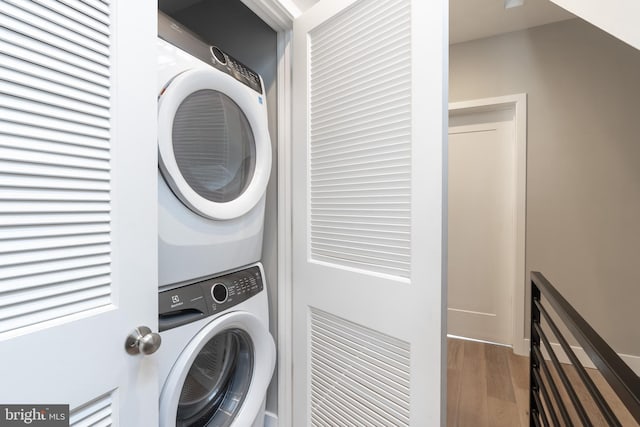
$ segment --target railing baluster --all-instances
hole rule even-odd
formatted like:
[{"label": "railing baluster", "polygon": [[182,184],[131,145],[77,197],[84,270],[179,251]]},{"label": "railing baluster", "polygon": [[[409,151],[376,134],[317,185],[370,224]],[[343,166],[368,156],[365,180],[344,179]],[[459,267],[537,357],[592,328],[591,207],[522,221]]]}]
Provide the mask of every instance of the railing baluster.
[{"label": "railing baluster", "polygon": [[533,396],[535,400],[537,407],[539,411],[540,418],[542,419],[543,424],[545,427],[549,427],[550,425],[548,420],[546,414],[545,410],[540,400],[538,393],[535,393]]},{"label": "railing baluster", "polygon": [[552,402],[541,378],[538,371],[536,369],[534,372],[534,376],[537,386],[543,397],[543,399],[546,404],[547,409],[550,415],[553,426],[560,426],[559,421]]},{"label": "railing baluster", "polygon": [[540,424],[539,418],[536,415],[536,417],[531,419],[530,422],[534,423],[532,425],[536,427],[541,427]]},{"label": "railing baluster", "polygon": [[571,426],[572,424],[569,415],[562,399],[559,393],[557,386],[545,361],[541,352],[538,347],[534,349],[537,361],[542,368],[545,375],[548,380],[553,396],[557,403],[563,420],[566,426]]},{"label": "railing baluster", "polygon": [[566,373],[562,367],[557,357],[546,336],[543,332],[539,324],[536,324],[535,327],[550,357],[552,363],[579,417],[584,426],[592,427],[592,424]]},{"label": "railing baluster", "polygon": [[530,426],[535,425],[539,425],[538,419],[539,409],[536,400],[537,389],[534,388],[535,377],[534,372],[537,368],[535,358],[533,357],[534,349],[540,345],[540,341],[535,330],[534,325],[540,321],[540,314],[535,302],[540,299],[540,291],[536,285],[531,281],[531,299],[530,303],[531,311],[530,342],[530,410]]},{"label": "railing baluster", "polygon": [[536,304],[539,310],[547,321],[547,323],[574,367],[575,367],[578,374],[590,393],[598,407],[610,426],[615,427],[623,427],[593,382],[573,351],[568,343],[562,335],[559,329],[545,308],[538,302]]},{"label": "railing baluster", "polygon": [[[592,426],[591,421],[549,341],[541,325],[541,320],[545,320],[575,369],[580,380],[590,395],[610,427],[621,427],[621,423],[577,357],[546,308],[546,301],[553,307],[557,316],[568,328],[633,417],[640,424],[640,379],[547,280],[540,272],[531,272],[531,294],[530,401],[530,426],[540,426],[540,418],[546,427],[549,422],[545,412],[549,413],[553,425],[559,425],[559,418],[554,408],[558,407],[563,423],[568,426],[573,425],[555,381],[541,351],[541,342],[548,351],[549,357],[583,426]],[[541,394],[547,409],[542,406]],[[541,299],[541,295],[545,295],[545,305]],[[552,402],[551,398],[555,399],[556,405]],[[540,373],[541,367],[544,377]]]}]

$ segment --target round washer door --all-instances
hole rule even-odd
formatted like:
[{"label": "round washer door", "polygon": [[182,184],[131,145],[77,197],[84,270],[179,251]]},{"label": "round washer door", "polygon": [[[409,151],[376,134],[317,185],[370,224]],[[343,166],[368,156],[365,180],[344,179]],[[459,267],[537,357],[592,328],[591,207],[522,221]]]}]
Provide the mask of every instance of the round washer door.
[{"label": "round washer door", "polygon": [[189,343],[177,359],[162,389],[160,401],[160,427],[234,427],[251,425],[261,411],[267,388],[271,379],[275,363],[275,346],[272,338],[267,329],[257,317],[247,312],[233,312],[208,323]]},{"label": "round washer door", "polygon": [[237,218],[245,214],[259,202],[265,192],[271,168],[271,148],[265,109],[260,95],[221,71],[203,68],[187,70],[176,76],[165,89],[159,99],[158,134],[159,164],[162,175],[176,196],[189,208],[196,213],[207,218],[221,220]]}]

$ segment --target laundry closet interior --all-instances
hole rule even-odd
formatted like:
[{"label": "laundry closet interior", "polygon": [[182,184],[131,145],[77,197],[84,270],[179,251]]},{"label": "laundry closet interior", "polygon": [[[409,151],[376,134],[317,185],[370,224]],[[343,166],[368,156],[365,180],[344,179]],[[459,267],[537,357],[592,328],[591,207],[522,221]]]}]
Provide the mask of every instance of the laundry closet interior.
[{"label": "laundry closet interior", "polygon": [[[173,47],[178,46],[188,54],[194,55],[208,65],[215,64],[223,69],[230,66],[230,76],[237,71],[242,79],[248,75],[253,79],[248,102],[262,108],[266,105],[267,126],[263,127],[245,121],[242,116],[247,113],[245,104],[237,110],[233,109],[234,101],[227,98],[221,118],[209,114],[206,109],[185,110],[185,115],[203,115],[202,121],[185,116],[185,126],[193,127],[184,131],[185,147],[197,140],[189,139],[190,132],[203,132],[204,141],[221,141],[216,147],[218,151],[196,154],[204,159],[209,156],[218,167],[234,173],[233,168],[237,168],[239,175],[246,175],[236,190],[220,189],[224,192],[247,192],[259,180],[258,173],[269,177],[265,195],[260,194],[250,203],[249,213],[222,222],[219,228],[207,229],[206,220],[202,229],[186,227],[187,231],[199,229],[211,236],[212,252],[203,254],[202,246],[195,245],[187,254],[180,243],[171,250],[172,235],[163,240],[162,229],[181,221],[180,215],[192,215],[188,212],[170,214],[171,209],[184,210],[184,207],[170,207],[172,196],[163,180],[159,178],[160,196],[160,217],[159,266],[161,290],[167,288],[166,294],[175,297],[177,287],[183,292],[189,287],[174,285],[187,278],[182,284],[189,284],[196,279],[211,277],[218,273],[236,269],[260,260],[264,268],[264,281],[269,309],[266,317],[271,336],[277,338],[277,268],[277,135],[277,33],[241,2],[235,0],[188,2],[160,0],[158,28],[160,38],[170,44],[159,48],[159,62],[172,61]],[[269,350],[253,349],[255,338],[247,340],[247,352],[253,351],[251,366],[255,370],[263,370],[270,381],[275,357]],[[267,422],[276,423],[277,405],[277,375],[274,375],[270,388],[261,392],[268,413]],[[195,272],[182,277],[173,273],[189,267],[197,257],[205,257],[204,262],[192,268]],[[243,152],[229,154],[229,159],[216,160],[226,149],[244,143]],[[247,389],[234,392],[245,406],[248,400],[256,400],[255,394],[245,396]],[[172,88],[173,80],[159,82],[163,98]],[[177,112],[172,131],[175,145],[180,131],[176,129],[178,119]],[[266,146],[271,156],[270,164],[259,151]],[[216,104],[217,100],[202,98],[204,105]],[[194,47],[192,37],[202,40],[202,46]],[[220,387],[214,381],[202,387]],[[209,129],[206,121],[213,122],[218,122]],[[212,399],[204,393],[198,399]],[[188,96],[198,94],[192,87]],[[187,101],[181,97],[180,103],[187,106]],[[263,87],[259,84],[256,74],[262,79]],[[209,49],[216,49],[219,59]],[[222,196],[232,200],[237,195]],[[235,414],[229,417],[240,423]],[[170,216],[164,224],[163,214]],[[165,213],[163,200],[168,200]],[[195,217],[190,220],[202,222],[200,218]],[[165,80],[174,78],[170,72]],[[216,125],[227,130],[215,130]],[[159,130],[164,119],[160,116]],[[228,344],[221,340],[221,348]],[[246,384],[254,389],[258,385]],[[233,307],[228,309],[239,310],[243,308]],[[249,378],[245,382],[250,383],[254,379]],[[166,246],[168,254],[162,252]],[[259,135],[266,130],[269,134]],[[270,365],[262,368],[259,364]],[[179,226],[177,233],[183,232]],[[218,253],[216,247],[223,248]],[[210,282],[218,282],[214,277]],[[185,238],[184,245],[189,245]],[[227,242],[219,244],[215,241]]]}]

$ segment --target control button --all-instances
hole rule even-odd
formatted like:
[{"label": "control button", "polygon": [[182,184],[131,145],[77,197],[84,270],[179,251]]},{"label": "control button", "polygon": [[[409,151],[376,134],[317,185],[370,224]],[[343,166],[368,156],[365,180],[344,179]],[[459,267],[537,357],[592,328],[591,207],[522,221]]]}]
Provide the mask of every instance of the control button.
[{"label": "control button", "polygon": [[223,64],[223,65],[227,63],[227,59],[224,53],[218,48],[214,46],[211,46],[210,49],[213,56],[219,63]]},{"label": "control button", "polygon": [[227,288],[224,284],[220,283],[215,283],[211,289],[211,295],[215,302],[220,304],[225,302],[226,301],[228,296],[228,292]]}]

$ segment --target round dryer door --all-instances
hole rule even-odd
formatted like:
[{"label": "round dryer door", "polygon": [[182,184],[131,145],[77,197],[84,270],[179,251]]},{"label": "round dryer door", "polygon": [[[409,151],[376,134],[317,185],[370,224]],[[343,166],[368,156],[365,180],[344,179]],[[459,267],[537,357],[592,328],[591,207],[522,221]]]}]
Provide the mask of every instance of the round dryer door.
[{"label": "round dryer door", "polygon": [[255,316],[248,313],[235,312],[209,323],[189,344],[181,354],[172,369],[163,388],[160,402],[161,426],[192,427],[231,427],[252,425],[254,421],[261,413],[263,403],[275,363],[275,350],[273,341],[268,331]]},{"label": "round dryer door", "polygon": [[222,72],[212,68],[188,70],[175,77],[164,90],[159,99],[159,120],[158,124],[159,158],[160,169],[164,178],[174,193],[185,205],[198,214],[208,218],[223,220],[242,216],[255,206],[264,195],[271,167],[271,147],[268,133],[266,112],[261,96],[251,89]]}]

